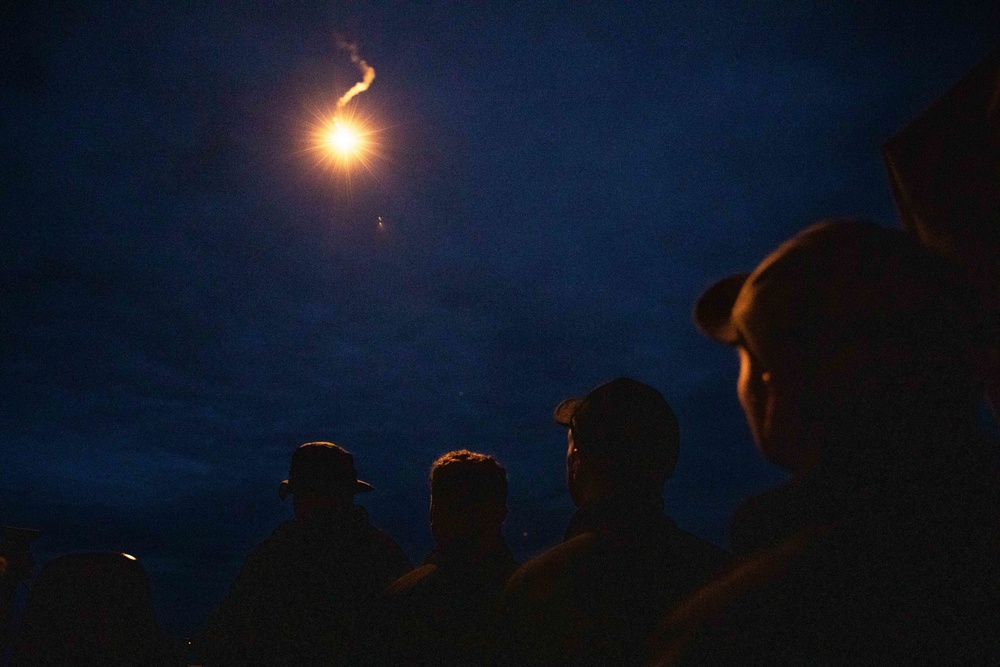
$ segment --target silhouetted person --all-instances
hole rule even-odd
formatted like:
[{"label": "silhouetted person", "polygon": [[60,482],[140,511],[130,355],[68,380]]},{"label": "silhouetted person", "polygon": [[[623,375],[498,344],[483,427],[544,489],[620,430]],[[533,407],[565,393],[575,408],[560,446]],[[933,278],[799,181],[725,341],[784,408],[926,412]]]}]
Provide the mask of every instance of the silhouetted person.
[{"label": "silhouetted person", "polygon": [[739,665],[999,664],[996,448],[978,432],[976,417],[981,395],[979,327],[968,291],[946,267],[902,233],[854,220],[815,224],[780,246],[750,274],[735,275],[714,285],[700,298],[694,314],[699,327],[713,338],[738,348],[741,365],[737,391],[754,439],[765,457],[793,472],[791,481],[744,504],[733,523],[733,545],[747,560],[676,608],[662,629],[659,664]]},{"label": "silhouetted person", "polygon": [[422,566],[400,578],[387,589],[382,607],[382,648],[378,665],[482,665],[484,660],[485,633],[503,586],[517,566],[500,531],[507,514],[507,472],[493,457],[460,449],[444,455],[433,464],[430,474],[431,501],[430,512],[431,529],[437,544]]},{"label": "silhouetted person", "polygon": [[154,615],[148,581],[142,567],[134,557],[118,553],[89,553],[63,556],[52,561],[41,570],[28,597],[11,664],[16,667],[54,667],[59,666],[98,667],[159,667],[184,665],[183,660],[164,637]]},{"label": "silhouetted person", "polygon": [[727,560],[724,550],[679,529],[663,512],[662,487],[676,465],[680,436],[674,414],[660,393],[651,387],[624,377],[600,386],[583,398],[566,399],[555,410],[555,422],[568,428],[567,479],[570,494],[578,510],[566,531],[565,542],[523,565],[512,577],[502,597],[495,661],[498,665],[640,665],[649,658],[646,643],[659,617],[688,593],[706,582]]},{"label": "silhouetted person", "polygon": [[35,562],[29,545],[40,535],[38,530],[4,526],[0,538],[0,663],[1,665],[10,647],[15,605],[15,597],[20,586],[29,578]]},{"label": "silhouetted person", "polygon": [[357,630],[357,621],[389,583],[411,569],[408,560],[396,544],[383,532],[372,526],[363,507],[353,504],[355,493],[372,491],[371,485],[358,480],[352,455],[333,443],[316,442],[303,444],[293,453],[289,479],[280,483],[279,494],[282,499],[291,494],[296,519],[281,524],[269,538],[250,554],[233,586],[209,621],[197,647],[205,666],[226,665],[339,665],[346,659],[349,639]]}]

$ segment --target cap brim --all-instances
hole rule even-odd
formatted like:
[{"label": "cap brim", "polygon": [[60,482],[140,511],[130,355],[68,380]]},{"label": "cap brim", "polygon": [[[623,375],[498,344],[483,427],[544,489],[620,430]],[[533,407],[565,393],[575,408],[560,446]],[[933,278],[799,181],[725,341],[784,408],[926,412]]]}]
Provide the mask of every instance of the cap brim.
[{"label": "cap brim", "polygon": [[571,426],[573,416],[583,399],[582,397],[575,397],[564,400],[554,408],[553,416],[555,423],[567,427]]},{"label": "cap brim", "polygon": [[717,282],[710,287],[700,296],[695,305],[693,316],[697,327],[708,336],[725,344],[734,345],[740,341],[740,335],[732,319],[733,307],[746,281],[750,274],[743,273],[730,276]]}]

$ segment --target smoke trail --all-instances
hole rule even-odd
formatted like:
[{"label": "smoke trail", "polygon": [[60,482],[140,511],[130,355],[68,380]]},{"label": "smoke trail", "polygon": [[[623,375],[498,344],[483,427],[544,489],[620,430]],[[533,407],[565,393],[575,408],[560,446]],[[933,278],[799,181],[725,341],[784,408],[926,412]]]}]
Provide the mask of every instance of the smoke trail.
[{"label": "smoke trail", "polygon": [[351,88],[338,100],[337,105],[338,110],[342,108],[356,95],[367,90],[375,77],[375,72],[374,68],[368,65],[358,54],[356,45],[342,40],[338,40],[338,47],[346,50],[349,54],[352,62],[358,65],[362,75],[362,81],[358,82]]}]

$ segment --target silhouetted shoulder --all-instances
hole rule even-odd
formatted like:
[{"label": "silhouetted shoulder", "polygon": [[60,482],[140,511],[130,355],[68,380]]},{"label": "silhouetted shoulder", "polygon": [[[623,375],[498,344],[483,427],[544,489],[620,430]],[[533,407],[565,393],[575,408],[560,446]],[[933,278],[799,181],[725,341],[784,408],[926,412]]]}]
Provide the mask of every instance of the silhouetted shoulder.
[{"label": "silhouetted shoulder", "polygon": [[678,528],[675,537],[675,551],[678,557],[687,560],[700,570],[709,574],[717,573],[724,568],[731,558],[729,552],[706,540]]},{"label": "silhouetted shoulder", "polygon": [[412,570],[412,565],[408,558],[403,551],[389,535],[380,529],[374,529],[375,556],[384,567],[383,571],[387,580],[386,585]]},{"label": "silhouetted shoulder", "polygon": [[300,528],[295,521],[291,520],[280,523],[274,530],[269,537],[257,545],[247,556],[244,562],[244,570],[252,571],[256,568],[268,565],[273,559],[282,557],[292,546],[292,541]]},{"label": "silhouetted shoulder", "polygon": [[575,620],[579,614],[573,610],[577,605],[576,585],[583,573],[591,568],[585,565],[597,542],[595,533],[587,533],[577,536],[545,552],[517,569],[509,580],[500,600],[498,620],[492,641],[494,651],[493,665],[545,665],[564,664],[566,655],[576,656],[578,652],[573,647],[574,639],[581,634]]},{"label": "silhouetted shoulder", "polygon": [[842,497],[839,504],[849,508],[838,520],[825,524],[814,523],[771,545],[764,546],[677,606],[656,633],[657,665],[860,664],[876,660],[884,664],[995,664],[999,647],[995,640],[1000,628],[1000,601],[996,584],[1000,579],[996,550],[996,490],[984,474],[980,480],[968,479],[963,491],[948,492],[925,485],[893,503],[888,497],[855,509]]},{"label": "silhouetted shoulder", "polygon": [[504,598],[511,600],[523,599],[536,602],[558,595],[568,586],[577,569],[592,550],[597,540],[595,533],[584,533],[552,548],[518,568],[508,581],[504,593]]},{"label": "silhouetted shoulder", "polygon": [[389,585],[384,594],[388,598],[404,596],[419,588],[429,577],[432,577],[437,570],[437,566],[432,564],[425,564],[405,574]]}]

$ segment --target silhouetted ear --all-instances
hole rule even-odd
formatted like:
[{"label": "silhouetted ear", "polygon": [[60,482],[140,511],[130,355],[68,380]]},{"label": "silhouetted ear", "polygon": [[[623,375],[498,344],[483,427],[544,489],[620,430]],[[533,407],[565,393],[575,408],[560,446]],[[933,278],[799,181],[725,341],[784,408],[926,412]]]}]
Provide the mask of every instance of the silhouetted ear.
[{"label": "silhouetted ear", "polygon": [[483,504],[483,517],[484,523],[494,523],[498,526],[502,526],[507,516],[508,511],[506,503],[498,503],[493,501],[489,501]]},{"label": "silhouetted ear", "polygon": [[570,472],[570,477],[575,479],[578,475],[581,462],[578,449],[574,448],[567,454],[567,465]]},{"label": "silhouetted ear", "polygon": [[436,513],[432,504],[429,513],[429,526],[433,532],[436,521]]}]

